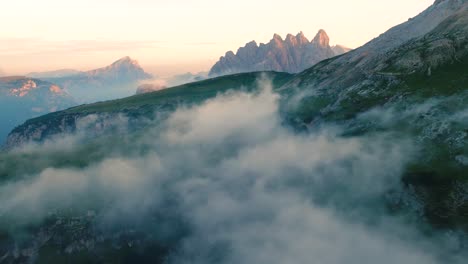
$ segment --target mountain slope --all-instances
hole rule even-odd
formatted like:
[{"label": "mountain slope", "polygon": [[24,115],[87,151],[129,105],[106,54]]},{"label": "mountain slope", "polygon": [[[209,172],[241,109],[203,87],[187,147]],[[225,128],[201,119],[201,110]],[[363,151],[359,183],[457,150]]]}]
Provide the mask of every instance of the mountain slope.
[{"label": "mountain slope", "polygon": [[227,52],[211,69],[209,75],[214,76],[244,72],[263,71],[272,71],[296,73],[312,66],[320,61],[349,51],[350,50],[342,46],[329,47],[329,38],[324,30],[320,30],[311,42],[309,41],[302,32],[294,36],[289,33],[284,41],[279,35],[275,34],[269,43],[257,45],[255,41],[249,42],[243,47],[239,48],[236,54],[231,51]]},{"label": "mountain slope", "polygon": [[[410,138],[412,143],[419,148],[418,161],[409,166],[404,176],[405,183],[413,188],[426,205],[424,215],[434,224],[446,227],[457,225],[467,227],[468,221],[466,217],[468,205],[462,197],[466,197],[466,191],[458,192],[455,186],[467,184],[468,180],[466,172],[468,164],[468,120],[466,114],[468,109],[468,31],[468,1],[438,1],[414,21],[423,21],[431,13],[436,18],[441,16],[435,10],[448,17],[422,36],[410,26],[413,22],[397,27],[382,35],[384,40],[400,27],[416,34],[403,37],[408,41],[391,49],[386,42],[381,52],[378,47],[382,40],[374,40],[363,47],[337,58],[322,62],[296,76],[287,84],[280,89],[284,96],[283,107],[286,118],[297,125],[311,130],[323,123],[333,123],[347,126],[345,134],[356,135],[384,131],[397,134],[401,137]],[[450,15],[446,13],[446,7],[457,7],[452,10]]]},{"label": "mountain slope", "polygon": [[[422,37],[430,32],[443,21],[454,14],[457,10],[466,5],[466,0],[444,0],[442,1],[437,1],[427,9],[417,16],[402,24],[396,26],[381,35],[363,46],[351,51],[344,56],[328,61],[319,67],[313,67],[301,74],[302,75],[295,80],[306,85],[307,79],[315,80],[309,84],[321,89],[333,83],[334,89],[338,89],[339,87],[354,84],[357,78],[361,78],[375,71],[374,69],[381,61],[386,59],[386,53],[413,39]],[[315,78],[313,71],[321,75],[320,78]],[[328,71],[328,69],[332,69],[337,72]],[[324,70],[318,72],[320,68]],[[296,85],[292,82],[291,86]]]},{"label": "mountain slope", "polygon": [[[287,94],[292,94],[291,99],[307,101],[309,97],[320,97],[336,104],[351,99],[345,94],[366,89],[378,93],[384,92],[397,96],[399,91],[388,87],[404,87],[406,80],[417,78],[430,80],[433,72],[441,66],[450,67],[447,65],[458,64],[461,68],[466,53],[465,20],[467,1],[448,0],[439,1],[419,16],[404,24],[396,27],[381,35],[381,38],[372,41],[365,45],[342,56],[322,62],[315,66],[297,75],[281,89]],[[432,14],[435,18],[440,17],[439,12],[448,18],[443,20],[429,32],[422,36],[411,27],[416,21],[423,20]],[[394,33],[402,28],[409,32],[417,32],[403,37],[409,41],[391,48],[385,40],[393,37]],[[463,74],[453,76],[454,80],[460,79],[460,89],[463,89],[464,72]],[[331,112],[334,108],[330,105],[326,109]],[[452,8],[450,13],[446,10],[447,6]],[[315,112],[308,112],[309,115],[315,115]],[[303,118],[311,120],[311,116]],[[385,43],[382,47],[378,43]],[[375,93],[370,96],[377,97]],[[442,88],[439,92],[444,92]]]}]

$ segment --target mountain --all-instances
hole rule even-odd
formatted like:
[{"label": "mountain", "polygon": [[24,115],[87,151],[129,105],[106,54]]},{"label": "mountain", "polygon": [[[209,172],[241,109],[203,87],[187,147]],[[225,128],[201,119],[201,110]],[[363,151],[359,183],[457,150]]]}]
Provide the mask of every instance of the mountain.
[{"label": "mountain", "polygon": [[48,113],[64,109],[76,105],[73,99],[69,94],[56,84],[32,78],[20,76],[13,76],[9,77],[0,77],[0,122],[2,125],[0,128],[0,142],[3,142],[9,131],[26,120],[38,116]]},{"label": "mountain", "polygon": [[245,47],[239,48],[236,54],[231,51],[227,52],[211,69],[209,75],[214,76],[245,72],[260,71],[273,71],[295,73],[302,71],[321,61],[349,51],[349,49],[342,46],[337,46],[331,47],[329,44],[329,38],[327,34],[324,30],[320,30],[314,38],[310,42],[301,31],[295,36],[288,34],[284,40],[277,34],[274,35],[272,40],[268,43],[259,45],[254,41],[247,43]]},{"label": "mountain", "polygon": [[402,137],[410,138],[419,151],[419,159],[411,165],[403,176],[403,180],[425,204],[423,213],[427,220],[435,225],[445,227],[466,226],[467,202],[454,197],[466,197],[466,193],[458,193],[458,184],[465,184],[468,180],[466,172],[468,156],[468,122],[466,115],[468,108],[468,30],[468,1],[446,0],[436,2],[420,15],[401,25],[395,27],[362,47],[336,58],[322,62],[294,77],[280,89],[284,97],[283,108],[288,120],[296,127],[303,126],[305,130],[324,123],[340,124],[347,127],[347,135],[371,134],[380,131],[397,134]]},{"label": "mountain", "polygon": [[127,81],[142,80],[151,78],[152,76],[144,71],[144,69],[139,65],[138,61],[134,60],[127,56],[120,59],[116,61],[110,65],[105,67],[85,72],[84,74],[89,77],[93,77],[97,79],[100,79],[119,82],[120,81],[126,82]]},{"label": "mountain", "polygon": [[[112,101],[83,105],[29,120],[10,133],[8,144],[13,148],[31,141],[45,143],[43,148],[32,148],[32,152],[0,152],[0,172],[9,186],[17,186],[21,192],[5,191],[4,202],[11,201],[2,215],[26,221],[25,227],[10,220],[0,242],[6,260],[38,259],[47,262],[64,259],[64,255],[83,259],[84,264],[98,257],[100,262],[115,262],[132,257],[140,260],[153,259],[175,263],[196,259],[196,263],[282,263],[298,255],[302,257],[289,262],[298,263],[316,259],[323,250],[332,254],[318,259],[325,263],[359,263],[364,257],[371,263],[465,263],[468,237],[468,85],[468,1],[438,0],[420,15],[392,29],[360,48],[322,62],[298,74],[272,72],[229,75]],[[78,137],[75,148],[57,149],[55,141],[43,142],[63,133]],[[260,88],[268,85],[268,75],[272,82],[273,95],[262,93]],[[28,220],[30,216],[39,217],[42,207],[45,211],[43,219]],[[77,197],[85,199],[85,203],[73,204]],[[250,250],[256,244],[268,245],[259,249]],[[345,249],[359,250],[358,257]],[[274,255],[285,247],[291,250]],[[369,244],[348,241],[363,241],[364,236]],[[279,105],[279,116],[272,114]],[[422,251],[429,255],[411,255]],[[266,258],[270,253],[279,259]],[[72,187],[64,187],[69,180]]]},{"label": "mountain", "polygon": [[[459,63],[464,53],[463,39],[459,34],[465,30],[462,25],[464,21],[457,19],[456,31],[447,26],[451,23],[451,27],[455,27],[455,19],[458,13],[463,13],[467,2],[463,0],[446,0],[436,2],[426,10],[419,15],[402,24],[392,28],[367,44],[344,55],[330,60],[324,61],[300,73],[282,88],[294,94],[301,90],[313,89],[322,99],[331,94],[329,88],[333,87],[335,98],[329,98],[330,102],[336,102],[339,94],[339,102],[345,102],[353,98],[344,94],[355,92],[361,89],[366,89],[374,91],[371,95],[376,97],[376,93],[383,92],[395,93],[395,90],[382,89],[384,87],[393,86],[407,78],[414,77],[423,72],[426,77],[430,77],[432,71],[443,65]],[[307,101],[308,96],[304,95],[301,100]],[[317,113],[308,112],[313,116]]]},{"label": "mountain", "polygon": [[[138,82],[152,78],[150,74],[146,73],[136,60],[134,60],[129,57],[123,57],[110,65],[102,68],[73,74],[60,77],[50,77],[43,79],[58,84],[65,89],[75,98],[80,102],[91,102],[114,99],[132,95],[134,92],[134,88]],[[57,72],[51,75],[57,75]]]},{"label": "mountain", "polygon": [[[443,21],[452,15],[463,5],[465,4],[465,0],[445,0],[441,1],[437,1],[427,9],[417,16],[408,20],[408,21],[392,28],[378,37],[361,47],[352,51],[346,56],[338,58],[332,61],[333,67],[339,68],[344,65],[348,65],[345,70],[352,70],[356,73],[364,73],[368,71],[372,71],[376,63],[385,58],[385,54],[391,50],[415,38],[421,37],[427,34],[431,31]],[[357,68],[349,67],[349,65],[357,66]],[[347,76],[353,76],[356,74],[347,74]],[[344,70],[339,73],[344,73]],[[335,75],[338,76],[337,72]]]}]

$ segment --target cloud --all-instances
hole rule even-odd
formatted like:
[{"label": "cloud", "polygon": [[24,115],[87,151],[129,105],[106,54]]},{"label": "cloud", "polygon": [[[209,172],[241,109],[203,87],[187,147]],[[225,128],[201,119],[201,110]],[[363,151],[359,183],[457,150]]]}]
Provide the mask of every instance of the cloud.
[{"label": "cloud", "polygon": [[168,88],[167,81],[163,79],[153,79],[151,80],[147,80],[140,82],[141,84],[137,87],[136,94],[142,94],[156,91]]},{"label": "cloud", "polygon": [[[341,137],[339,127],[324,127],[311,134],[297,134],[282,126],[278,113],[278,95],[272,92],[268,82],[262,82],[263,91],[254,93],[228,92],[197,106],[179,108],[165,120],[156,120],[141,133],[121,133],[116,138],[102,139],[88,145],[82,134],[62,137],[68,143],[59,145],[54,141],[17,150],[18,156],[41,155],[50,164],[55,152],[66,158],[71,153],[86,161],[78,166],[40,166],[37,173],[15,175],[17,179],[2,183],[0,190],[0,213],[2,225],[10,222],[8,232],[16,232],[56,214],[72,209],[76,212],[96,212],[89,220],[100,235],[111,238],[123,230],[141,234],[140,240],[151,239],[172,247],[165,258],[168,263],[324,263],[328,264],[349,263],[440,263],[438,254],[445,246],[418,233],[416,229],[385,213],[383,197],[389,190],[401,190],[400,177],[407,163],[412,160],[414,150],[409,140],[384,133],[371,136]],[[80,122],[80,129],[102,128],[102,122],[111,122],[109,126],[124,129],[129,126],[129,120],[122,116],[114,121],[102,121],[102,117],[93,115]]]},{"label": "cloud", "polygon": [[200,72],[195,74],[189,73],[175,75],[165,78],[160,78],[158,77],[151,80],[146,80],[141,82],[141,83],[137,89],[137,94],[145,93],[159,90],[171,87],[173,87],[199,81],[204,80],[208,78],[208,74],[205,72]]}]

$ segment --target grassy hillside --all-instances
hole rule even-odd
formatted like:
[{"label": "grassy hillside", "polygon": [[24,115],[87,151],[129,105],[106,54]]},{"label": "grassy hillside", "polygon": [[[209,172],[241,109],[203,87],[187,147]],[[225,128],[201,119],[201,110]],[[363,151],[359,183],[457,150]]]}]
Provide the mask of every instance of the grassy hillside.
[{"label": "grassy hillside", "polygon": [[214,96],[219,93],[225,92],[231,89],[242,89],[251,90],[256,88],[259,80],[265,77],[272,81],[274,88],[280,87],[294,76],[288,73],[268,72],[256,72],[254,73],[247,73],[224,76],[197,82],[186,84],[149,93],[136,95],[126,98],[77,106],[66,110],[54,113],[29,120],[26,124],[33,124],[50,118],[56,116],[60,116],[72,114],[78,114],[82,115],[94,113],[102,113],[119,112],[130,109],[134,109],[146,106],[154,106],[162,104],[176,104],[182,102],[194,102],[201,101]]},{"label": "grassy hillside", "polygon": [[180,100],[202,100],[206,98],[212,97],[219,93],[232,89],[245,88],[243,89],[251,90],[256,86],[256,82],[264,76],[271,79],[275,87],[279,87],[289,80],[292,76],[292,74],[272,72],[257,72],[255,73],[250,73],[230,75],[182,85],[149,93],[137,95],[121,99],[80,106],[66,110],[65,113],[76,113],[91,112],[93,113],[119,111],[125,109],[139,107],[150,104],[157,104]]}]

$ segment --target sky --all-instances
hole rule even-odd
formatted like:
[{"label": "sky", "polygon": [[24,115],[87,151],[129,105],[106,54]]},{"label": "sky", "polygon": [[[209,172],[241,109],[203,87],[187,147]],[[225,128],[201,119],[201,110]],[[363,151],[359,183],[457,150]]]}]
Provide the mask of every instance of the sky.
[{"label": "sky", "polygon": [[124,56],[130,56],[138,61],[147,71],[160,76],[167,76],[180,73],[206,71],[228,50],[234,50],[252,40],[259,42],[268,42],[276,32],[284,37],[288,33],[296,34],[301,31],[311,40],[319,29],[325,29],[331,39],[331,44],[340,44],[353,48],[359,47],[388,29],[415,16],[432,4],[435,0],[336,0],[332,1],[314,0],[195,0],[19,0],[0,0],[0,75],[25,74],[31,72],[65,69],[87,70],[107,65]]}]

